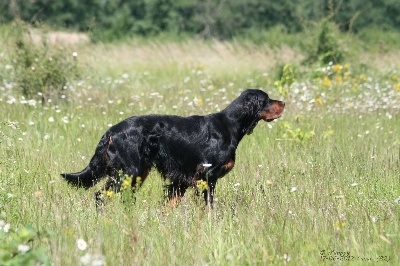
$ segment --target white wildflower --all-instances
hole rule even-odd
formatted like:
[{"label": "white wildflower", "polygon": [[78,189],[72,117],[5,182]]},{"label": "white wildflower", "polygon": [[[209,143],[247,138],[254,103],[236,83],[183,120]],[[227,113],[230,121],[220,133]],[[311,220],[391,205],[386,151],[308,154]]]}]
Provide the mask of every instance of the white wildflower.
[{"label": "white wildflower", "polygon": [[27,245],[23,244],[19,244],[18,247],[18,252],[21,252],[19,253],[24,254],[30,250],[30,247]]},{"label": "white wildflower", "polygon": [[82,239],[78,239],[77,242],[77,246],[79,250],[86,250],[87,246],[88,246],[86,241]]}]

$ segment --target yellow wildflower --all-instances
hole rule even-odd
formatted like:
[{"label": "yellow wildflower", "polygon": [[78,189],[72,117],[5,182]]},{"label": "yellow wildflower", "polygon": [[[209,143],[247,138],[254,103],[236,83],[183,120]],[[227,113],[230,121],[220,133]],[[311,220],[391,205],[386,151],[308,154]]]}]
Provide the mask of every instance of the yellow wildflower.
[{"label": "yellow wildflower", "polygon": [[332,81],[328,78],[330,77],[325,76],[323,80],[323,85],[327,87],[332,86]]},{"label": "yellow wildflower", "polygon": [[345,227],[345,223],[342,221],[338,221],[336,224],[336,229],[339,230]]},{"label": "yellow wildflower", "polygon": [[399,84],[398,82],[397,87],[396,89],[400,91],[400,82]]},{"label": "yellow wildflower", "polygon": [[129,185],[130,187],[132,183],[132,179],[133,178],[130,177],[126,178],[124,181],[123,179],[121,190],[123,190],[129,187]]},{"label": "yellow wildflower", "polygon": [[198,105],[202,105],[203,104],[203,100],[201,96],[199,97],[198,98]]},{"label": "yellow wildflower", "polygon": [[340,64],[337,64],[333,66],[333,70],[335,73],[339,73],[341,71],[342,67]]},{"label": "yellow wildflower", "polygon": [[115,194],[113,193],[115,192],[111,191],[104,190],[101,192],[109,198],[110,198]]},{"label": "yellow wildflower", "polygon": [[197,188],[200,190],[208,190],[208,185],[206,181],[202,180],[197,180]]},{"label": "yellow wildflower", "polygon": [[340,76],[335,76],[335,79],[336,85],[342,85],[343,81],[343,80],[342,76],[338,75]]},{"label": "yellow wildflower", "polygon": [[317,103],[321,105],[323,104],[323,100],[322,99],[318,97],[315,101]]},{"label": "yellow wildflower", "polygon": [[346,71],[349,69],[349,65],[348,64],[344,64],[344,66],[343,66]]}]

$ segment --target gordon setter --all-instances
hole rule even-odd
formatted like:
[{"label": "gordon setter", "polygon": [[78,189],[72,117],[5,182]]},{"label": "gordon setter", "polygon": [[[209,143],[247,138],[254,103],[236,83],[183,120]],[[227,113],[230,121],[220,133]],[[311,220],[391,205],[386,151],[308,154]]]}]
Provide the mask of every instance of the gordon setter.
[{"label": "gordon setter", "polygon": [[104,190],[118,192],[121,186],[120,172],[132,176],[132,186],[135,186],[136,177],[141,177],[141,181],[145,180],[153,166],[159,171],[164,179],[169,179],[168,194],[171,206],[181,198],[189,187],[194,187],[197,191],[197,186],[201,180],[207,182],[202,191],[207,204],[212,204],[217,180],[225,175],[234,167],[236,150],[239,143],[246,134],[250,134],[261,119],[269,122],[280,117],[284,110],[285,102],[270,99],[266,93],[261,90],[250,89],[245,91],[222,111],[204,116],[194,116],[184,117],[169,115],[147,115],[130,117],[111,127],[102,137],[88,166],[80,172],[61,174],[69,183],[86,188],[93,186],[103,177],[108,176],[108,180],[102,189],[96,193],[96,201],[100,200]]}]

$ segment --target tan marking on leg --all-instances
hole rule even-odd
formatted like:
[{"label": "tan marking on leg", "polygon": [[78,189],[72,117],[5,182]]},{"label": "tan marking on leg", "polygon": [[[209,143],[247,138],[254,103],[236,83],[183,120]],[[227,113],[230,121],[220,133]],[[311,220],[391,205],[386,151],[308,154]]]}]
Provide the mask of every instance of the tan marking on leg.
[{"label": "tan marking on leg", "polygon": [[171,207],[175,207],[178,203],[179,204],[182,198],[181,196],[176,196],[172,198],[171,198],[169,202],[169,206]]},{"label": "tan marking on leg", "polygon": [[224,169],[229,170],[233,168],[235,163],[233,160],[231,160],[223,166]]},{"label": "tan marking on leg", "polygon": [[104,155],[106,162],[109,160],[108,151],[110,147],[110,146],[112,143],[112,136],[109,136],[108,141],[107,148],[105,152],[104,151]]}]

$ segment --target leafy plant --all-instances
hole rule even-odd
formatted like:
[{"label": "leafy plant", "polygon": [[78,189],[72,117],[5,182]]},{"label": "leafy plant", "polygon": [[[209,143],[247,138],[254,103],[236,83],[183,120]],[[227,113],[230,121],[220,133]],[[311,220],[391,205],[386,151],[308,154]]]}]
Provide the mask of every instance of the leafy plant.
[{"label": "leafy plant", "polygon": [[328,19],[324,19],[314,28],[313,26],[313,32],[318,28],[318,33],[313,39],[311,44],[305,46],[305,48],[308,55],[305,61],[307,63],[313,63],[318,62],[322,64],[327,64],[331,62],[335,64],[343,62],[345,58],[345,52],[343,46],[339,37],[339,33],[336,24]]},{"label": "leafy plant", "polygon": [[315,133],[314,130],[307,130],[309,131],[299,128],[295,128],[294,130],[292,126],[289,122],[285,121],[281,121],[281,127],[284,129],[283,138],[289,140],[299,143],[303,144],[310,140],[314,137]]},{"label": "leafy plant", "polygon": [[63,49],[50,46],[44,38],[41,44],[35,43],[30,37],[28,28],[22,24],[16,24],[14,28],[16,29],[14,36],[14,47],[12,64],[15,70],[15,74],[14,78],[17,85],[21,90],[22,94],[29,99],[35,99],[39,98],[43,103],[47,102],[49,99],[58,100],[65,95],[67,85],[73,80],[79,77],[79,70],[77,65],[75,53],[68,53]]},{"label": "leafy plant", "polygon": [[275,82],[274,84],[278,91],[282,96],[287,97],[289,93],[290,86],[296,81],[295,76],[294,69],[292,65],[290,64],[286,64],[281,68],[280,79],[276,81]]},{"label": "leafy plant", "polygon": [[31,243],[42,237],[49,237],[53,233],[50,231],[40,232],[34,229],[32,226],[28,225],[18,230],[13,230],[8,223],[0,219],[0,265],[6,266],[29,265],[50,265],[50,260],[43,247],[34,248]]}]

